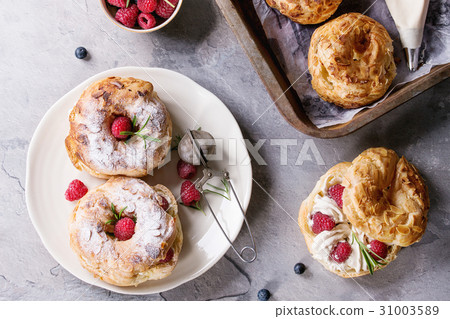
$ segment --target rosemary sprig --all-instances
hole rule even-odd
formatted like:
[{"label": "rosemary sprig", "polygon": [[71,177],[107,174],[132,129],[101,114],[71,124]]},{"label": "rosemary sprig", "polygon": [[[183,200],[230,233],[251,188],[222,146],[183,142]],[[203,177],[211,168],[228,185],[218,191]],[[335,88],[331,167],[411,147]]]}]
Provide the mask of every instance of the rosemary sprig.
[{"label": "rosemary sprig", "polygon": [[[230,201],[231,199],[230,194],[230,190],[228,182],[224,177],[221,181],[225,188],[221,188],[208,183],[206,184],[208,185],[218,191],[216,191],[209,189],[204,189],[203,193],[212,193],[221,196]],[[200,202],[201,201],[198,201],[193,204],[195,205],[186,205],[180,201],[180,205],[182,205],[186,207],[189,207],[194,209],[199,210],[206,216],[206,214],[202,208]],[[226,194],[219,193],[219,191],[224,193]]]},{"label": "rosemary sprig", "polygon": [[173,8],[175,8],[175,5],[174,5],[169,1],[168,0],[164,0],[165,2]]},{"label": "rosemary sprig", "polygon": [[173,145],[171,149],[172,151],[177,150],[178,150],[178,146],[182,138],[182,136],[181,135],[178,135],[174,136],[174,137],[172,141],[172,145]]},{"label": "rosemary sprig", "polygon": [[201,211],[206,217],[206,214],[202,208],[200,202],[201,201],[197,201],[193,206],[187,205],[183,204],[185,203],[180,202],[179,204],[183,206],[195,209]]},{"label": "rosemary sprig", "polygon": [[[368,266],[370,274],[373,275],[374,269],[381,266],[385,266],[388,262],[387,260],[382,258],[376,254],[369,248],[359,240],[356,236],[354,232],[352,232],[352,245],[355,240],[357,242],[360,248],[362,254]],[[380,261],[375,259],[371,254],[375,255],[377,257],[381,260],[384,262],[380,262]]]},{"label": "rosemary sprig", "polygon": [[105,224],[111,224],[115,223],[122,218],[122,215],[123,211],[128,207],[126,206],[123,208],[117,213],[117,211],[114,204],[112,202],[111,204],[111,210],[113,214],[114,218],[114,219],[107,220]]},{"label": "rosemary sprig", "polygon": [[224,177],[221,181],[225,188],[224,189],[219,187],[217,187],[209,183],[207,183],[207,185],[217,190],[218,191],[225,193],[226,195],[223,194],[209,189],[205,189],[204,192],[207,193],[212,193],[221,196],[230,201],[231,199],[230,194],[230,190],[228,182]]},{"label": "rosemary sprig", "polygon": [[[152,140],[150,141],[160,142],[160,139],[156,138],[143,134],[142,133],[143,129],[145,128],[148,123],[150,119],[151,115],[150,114],[145,123],[137,132],[129,131],[124,131],[120,132],[120,135],[128,135],[130,136],[135,135],[143,139],[144,141],[145,148],[147,148],[147,145],[146,140]],[[136,124],[136,116],[134,116],[132,122],[132,123],[133,130]]]}]

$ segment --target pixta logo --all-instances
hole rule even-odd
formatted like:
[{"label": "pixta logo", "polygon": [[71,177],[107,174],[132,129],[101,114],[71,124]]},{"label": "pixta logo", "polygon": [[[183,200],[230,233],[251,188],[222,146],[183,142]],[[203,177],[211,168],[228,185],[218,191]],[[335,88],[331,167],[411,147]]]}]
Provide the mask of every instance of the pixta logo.
[{"label": "pixta logo", "polygon": [[[250,165],[252,160],[258,165],[264,166],[268,165],[262,154],[262,147],[269,148],[269,150],[265,149],[265,154],[274,154],[278,153],[277,161],[280,166],[288,166],[288,159],[294,155],[295,159],[294,166],[300,166],[306,163],[310,163],[318,165],[326,165],[313,139],[298,140],[296,139],[261,139],[255,142],[245,139],[221,139],[217,138],[205,140],[195,139],[203,145],[215,145],[214,152],[205,156],[208,162],[220,162],[225,165],[231,166]],[[163,163],[158,166],[159,168],[169,163],[174,155],[170,151],[166,156]],[[148,174],[151,175],[154,168],[151,155],[147,160],[148,168]],[[242,152],[244,146],[248,150],[248,156]],[[155,152],[159,146],[155,146],[155,149],[150,149],[149,152]],[[174,150],[177,148],[171,148]]]},{"label": "pixta logo", "polygon": [[[326,165],[313,139],[306,139],[303,143],[300,150],[296,158],[295,165],[300,166],[307,162],[312,162],[318,165]],[[282,167],[288,165],[288,158],[289,146],[298,146],[298,139],[270,139],[269,142],[270,146],[273,147],[279,148],[280,155],[279,158],[279,163]],[[262,165],[267,165],[267,163],[264,159],[259,152],[262,147],[267,141],[266,139],[260,139],[254,145],[249,140],[245,140],[246,146],[251,156],[255,160],[257,164]]]}]

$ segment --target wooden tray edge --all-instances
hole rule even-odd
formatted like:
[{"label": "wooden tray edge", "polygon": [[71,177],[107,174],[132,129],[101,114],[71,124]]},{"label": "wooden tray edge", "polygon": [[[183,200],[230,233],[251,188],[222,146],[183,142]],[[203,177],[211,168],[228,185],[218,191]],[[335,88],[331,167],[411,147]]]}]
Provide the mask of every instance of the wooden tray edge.
[{"label": "wooden tray edge", "polygon": [[293,103],[300,104],[298,96],[283,72],[270,49],[265,46],[256,35],[252,27],[244,17],[250,12],[243,12],[241,7],[235,6],[232,0],[215,0],[257,73],[261,79],[278,110],[289,124],[304,134],[320,138],[332,138],[344,136],[353,132],[383,115],[450,76],[450,63],[434,67],[428,74],[406,84],[400,89],[386,98],[383,102],[373,108],[364,110],[359,113],[349,122],[320,129],[313,125],[302,109],[297,111]]}]

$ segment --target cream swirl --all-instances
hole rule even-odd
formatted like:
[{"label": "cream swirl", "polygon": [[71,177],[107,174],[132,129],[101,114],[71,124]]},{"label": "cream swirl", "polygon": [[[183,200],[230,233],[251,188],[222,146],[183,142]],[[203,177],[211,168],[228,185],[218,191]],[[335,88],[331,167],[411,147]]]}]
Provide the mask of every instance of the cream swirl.
[{"label": "cream swirl", "polygon": [[[314,199],[314,204],[311,216],[312,217],[312,214],[316,212],[320,212],[333,218],[336,224],[341,223],[347,223],[348,219],[345,216],[342,211],[333,199],[332,199],[327,196],[323,196],[317,195]],[[308,218],[308,223],[312,228],[312,219],[313,218]]]},{"label": "cream swirl", "polygon": [[[336,225],[331,231],[323,231],[314,237],[313,243],[311,247],[311,251],[315,259],[325,262],[332,271],[346,271],[351,270],[359,272],[368,270],[368,266],[363,257],[359,245],[355,240],[352,244],[352,231],[362,243],[368,244],[369,240],[368,236],[359,231],[350,224],[348,220],[334,200],[330,198],[326,195],[327,191],[324,189],[321,194],[316,195],[312,211],[307,215],[308,226],[312,228],[313,221],[312,217],[316,212],[320,212],[333,218]],[[330,253],[337,244],[343,241],[348,241],[352,248],[352,251],[348,259],[342,263],[337,263],[330,258]]]},{"label": "cream swirl", "polygon": [[[364,242],[366,238],[364,234],[358,231],[347,223],[340,223],[334,227],[331,231],[323,231],[315,237],[312,246],[312,251],[313,257],[326,263],[331,270],[336,271],[345,271],[352,270],[359,272],[368,270],[367,264],[362,255],[359,246],[355,240],[352,244],[352,231],[360,241]],[[348,259],[342,263],[338,263],[330,259],[330,254],[332,250],[338,243],[344,241],[348,241],[352,248],[352,251]]]}]

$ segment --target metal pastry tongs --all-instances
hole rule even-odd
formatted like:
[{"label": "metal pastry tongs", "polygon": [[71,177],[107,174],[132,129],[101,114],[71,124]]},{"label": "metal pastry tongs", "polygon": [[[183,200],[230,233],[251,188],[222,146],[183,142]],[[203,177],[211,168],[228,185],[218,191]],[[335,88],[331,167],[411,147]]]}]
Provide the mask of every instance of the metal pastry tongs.
[{"label": "metal pastry tongs", "polygon": [[[219,172],[212,169],[208,166],[206,157],[203,153],[201,148],[189,129],[186,134],[187,134],[192,143],[194,151],[200,160],[203,167],[203,177],[194,183],[196,188],[203,196],[207,204],[207,205],[219,227],[234,251],[242,261],[249,263],[253,262],[257,257],[255,242],[244,211],[235,191],[230,179],[229,172],[225,170]],[[242,214],[252,242],[251,246],[244,246],[240,251],[235,247],[223,228],[209,202],[206,197],[203,187],[213,177],[223,177],[229,185],[233,195],[236,199]],[[249,251],[248,256],[244,256],[244,252]]]}]

